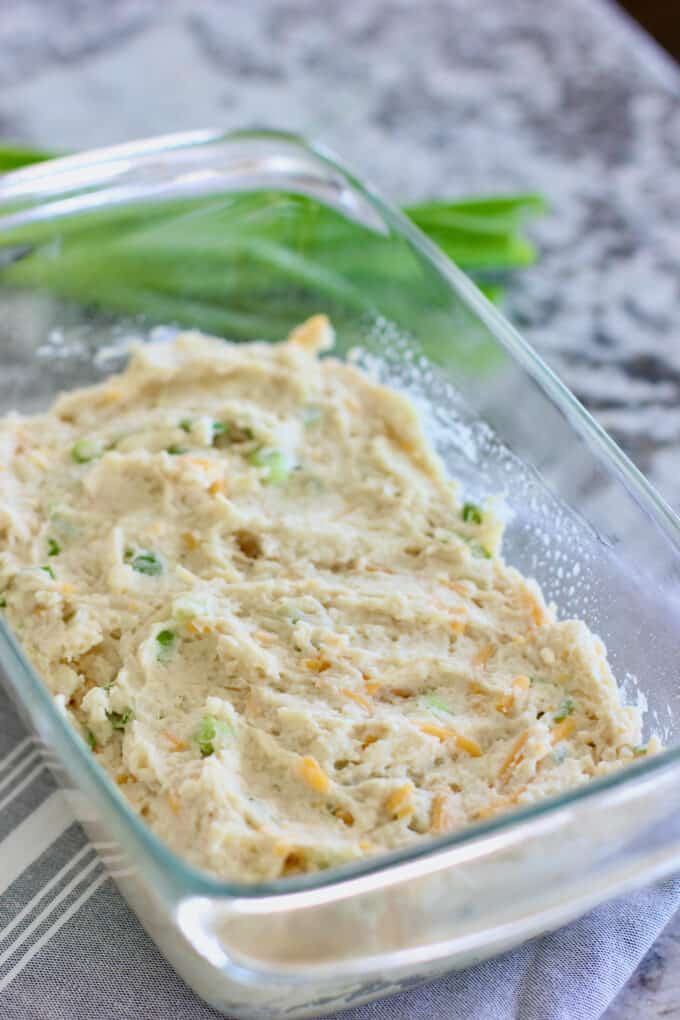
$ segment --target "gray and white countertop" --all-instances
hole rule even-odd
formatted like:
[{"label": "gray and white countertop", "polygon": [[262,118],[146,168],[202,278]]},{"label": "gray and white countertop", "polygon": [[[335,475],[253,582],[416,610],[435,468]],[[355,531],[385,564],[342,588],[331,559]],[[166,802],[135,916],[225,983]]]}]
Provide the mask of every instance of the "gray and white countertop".
[{"label": "gray and white countertop", "polygon": [[[517,279],[506,306],[511,318],[674,505],[680,507],[680,72],[639,29],[603,0],[346,0],[255,0],[242,4],[205,0],[98,0],[0,0],[0,136],[58,149],[76,149],[169,131],[212,126],[274,125],[299,130],[329,145],[394,199],[531,189],[547,195],[552,212],[534,231],[542,252],[540,263]],[[680,1016],[680,919],[676,919],[606,1016],[610,1020]]]}]

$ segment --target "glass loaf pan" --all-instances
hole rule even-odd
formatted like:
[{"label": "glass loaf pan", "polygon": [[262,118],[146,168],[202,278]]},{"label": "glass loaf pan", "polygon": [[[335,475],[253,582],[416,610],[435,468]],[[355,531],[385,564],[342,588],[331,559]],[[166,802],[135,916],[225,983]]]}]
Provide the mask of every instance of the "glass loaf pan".
[{"label": "glass loaf pan", "polygon": [[[100,379],[123,363],[125,343],[169,325],[194,326],[233,339],[279,339],[304,316],[325,310],[334,320],[341,354],[359,345],[362,359],[387,380],[408,390],[422,408],[438,451],[472,498],[503,492],[509,513],[504,549],[507,560],[537,579],[562,616],[579,615],[606,641],[614,671],[630,697],[644,695],[648,730],[659,733],[668,750],[573,792],[441,838],[342,869],[252,887],[221,882],[182,863],[146,829],[60,714],[3,623],[0,627],[0,659],[6,683],[23,715],[47,747],[76,813],[93,839],[116,840],[126,861],[116,880],[131,906],[177,971],[209,1003],[235,1017],[316,1016],[398,990],[450,968],[467,966],[568,921],[600,901],[680,867],[680,786],[678,648],[680,629],[680,562],[677,518],[584,409],[477,289],[411,223],[330,157],[297,137],[274,131],[204,132],[148,140],[50,162],[0,177],[0,411],[42,409],[59,390]],[[147,275],[137,294],[115,286],[121,261]],[[148,282],[149,251],[164,272]],[[96,252],[88,257],[88,238],[96,230]]]}]

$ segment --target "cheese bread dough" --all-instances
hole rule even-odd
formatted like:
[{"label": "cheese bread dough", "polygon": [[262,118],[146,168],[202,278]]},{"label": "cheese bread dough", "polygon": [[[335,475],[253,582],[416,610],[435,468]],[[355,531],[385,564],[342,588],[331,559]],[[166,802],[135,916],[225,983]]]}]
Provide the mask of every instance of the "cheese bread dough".
[{"label": "cheese bread dough", "polygon": [[491,509],[465,502],[430,448],[408,399],[375,383],[353,366],[316,355],[333,340],[329,322],[317,315],[281,344],[233,344],[194,333],[137,347],[125,372],[93,387],[63,394],[47,413],[28,418],[13,413],[0,422],[0,586],[6,619],[61,707],[128,800],[158,836],[190,862],[224,878],[255,881],[332,866],[444,833],[581,784],[642,753],[638,713],[622,705],[601,641],[579,620],[558,621],[535,584],[504,563],[499,552],[501,525]]}]

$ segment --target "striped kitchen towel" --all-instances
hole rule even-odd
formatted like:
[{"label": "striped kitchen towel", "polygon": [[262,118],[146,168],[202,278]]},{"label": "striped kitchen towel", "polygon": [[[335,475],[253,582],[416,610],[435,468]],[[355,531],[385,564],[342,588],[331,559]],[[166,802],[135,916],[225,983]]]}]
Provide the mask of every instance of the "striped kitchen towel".
[{"label": "striped kitchen towel", "polygon": [[[167,964],[119,894],[112,879],[121,864],[113,844],[92,845],[73,820],[65,797],[55,787],[38,744],[25,730],[0,689],[0,1019],[7,1020],[208,1020],[220,1015],[199,1000]],[[680,879],[642,891],[605,906],[551,936],[535,939],[512,953],[394,997],[344,1012],[340,1020],[511,1020],[596,1020],[615,996],[680,903]]]}]

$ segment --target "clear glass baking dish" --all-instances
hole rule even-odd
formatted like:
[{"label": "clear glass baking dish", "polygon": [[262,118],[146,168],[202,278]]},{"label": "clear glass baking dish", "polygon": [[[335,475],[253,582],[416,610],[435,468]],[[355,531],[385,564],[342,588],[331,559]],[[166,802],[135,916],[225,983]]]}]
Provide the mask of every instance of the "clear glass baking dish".
[{"label": "clear glass baking dish", "polygon": [[[0,626],[0,664],[15,702],[45,745],[79,819],[94,839],[115,840],[126,863],[116,873],[122,892],[169,960],[204,1000],[235,1017],[317,1016],[404,988],[450,968],[466,966],[564,923],[605,899],[680,867],[680,781],[678,653],[680,629],[680,563],[678,518],[532,350],[471,283],[403,216],[326,154],[299,138],[273,131],[203,132],[144,141],[63,159],[0,177],[0,412],[42,408],[59,389],[96,380],[122,364],[128,338],[158,335],[158,326],[198,326],[235,339],[277,339],[306,314],[327,310],[335,320],[341,353],[360,346],[359,357],[376,372],[415,396],[441,455],[473,495],[504,492],[509,516],[504,549],[510,562],[537,578],[564,615],[581,615],[603,638],[628,699],[644,698],[648,731],[660,734],[668,749],[572,793],[412,848],[347,868],[255,886],[229,884],[192,869],[159,843],[136,816],[62,717],[4,625]],[[129,273],[139,270],[139,292],[130,292]],[[128,275],[127,290],[116,286],[122,264]]]}]

